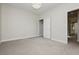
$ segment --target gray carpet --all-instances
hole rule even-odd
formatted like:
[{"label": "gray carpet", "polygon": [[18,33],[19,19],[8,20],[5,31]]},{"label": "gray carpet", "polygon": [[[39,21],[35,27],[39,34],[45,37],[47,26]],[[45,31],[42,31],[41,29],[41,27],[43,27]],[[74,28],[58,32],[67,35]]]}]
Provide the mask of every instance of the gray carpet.
[{"label": "gray carpet", "polygon": [[41,37],[37,37],[37,38],[28,39],[24,39],[12,41],[2,43],[0,46],[0,55],[71,55],[71,54],[75,55],[79,54],[79,44],[77,43],[70,42],[69,44],[65,44],[54,41],[49,39],[45,39]]}]

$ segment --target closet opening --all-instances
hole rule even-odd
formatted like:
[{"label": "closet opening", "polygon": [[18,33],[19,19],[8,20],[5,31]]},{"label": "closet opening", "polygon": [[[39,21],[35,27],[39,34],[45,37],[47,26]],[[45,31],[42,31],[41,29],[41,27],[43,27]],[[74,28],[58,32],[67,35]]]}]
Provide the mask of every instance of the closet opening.
[{"label": "closet opening", "polygon": [[79,20],[78,22],[79,18],[79,9],[78,9],[76,10],[75,10],[68,12],[68,43],[74,42],[75,44],[77,42],[78,38],[78,28]]}]

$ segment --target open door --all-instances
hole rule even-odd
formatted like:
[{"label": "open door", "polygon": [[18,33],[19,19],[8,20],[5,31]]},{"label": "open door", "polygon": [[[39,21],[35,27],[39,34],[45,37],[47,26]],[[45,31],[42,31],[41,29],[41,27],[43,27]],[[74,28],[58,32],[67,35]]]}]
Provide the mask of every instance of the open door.
[{"label": "open door", "polygon": [[44,20],[44,38],[52,39],[51,38],[51,34],[50,32],[51,28],[50,30],[51,27],[50,22],[51,24],[50,19],[50,17],[46,17]]}]

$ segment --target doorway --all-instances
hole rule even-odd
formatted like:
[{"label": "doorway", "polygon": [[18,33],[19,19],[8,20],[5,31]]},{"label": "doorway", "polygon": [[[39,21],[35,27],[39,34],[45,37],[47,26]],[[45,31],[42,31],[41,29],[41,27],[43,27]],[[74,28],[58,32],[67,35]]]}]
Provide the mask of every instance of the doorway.
[{"label": "doorway", "polygon": [[79,16],[78,18],[79,10],[78,8],[77,10],[75,10],[68,12],[68,43],[71,42],[77,42],[77,41],[78,37],[77,39],[78,33],[78,20]]},{"label": "doorway", "polygon": [[40,20],[39,21],[39,28],[40,36],[43,37],[43,24],[44,20],[42,19]]}]

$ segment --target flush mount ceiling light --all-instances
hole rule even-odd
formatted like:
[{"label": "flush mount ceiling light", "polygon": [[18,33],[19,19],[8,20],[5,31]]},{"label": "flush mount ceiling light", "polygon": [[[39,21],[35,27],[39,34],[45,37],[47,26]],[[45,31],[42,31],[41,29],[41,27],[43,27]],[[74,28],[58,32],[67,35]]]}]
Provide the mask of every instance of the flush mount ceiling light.
[{"label": "flush mount ceiling light", "polygon": [[39,9],[41,7],[41,3],[33,3],[32,6],[34,9]]}]

